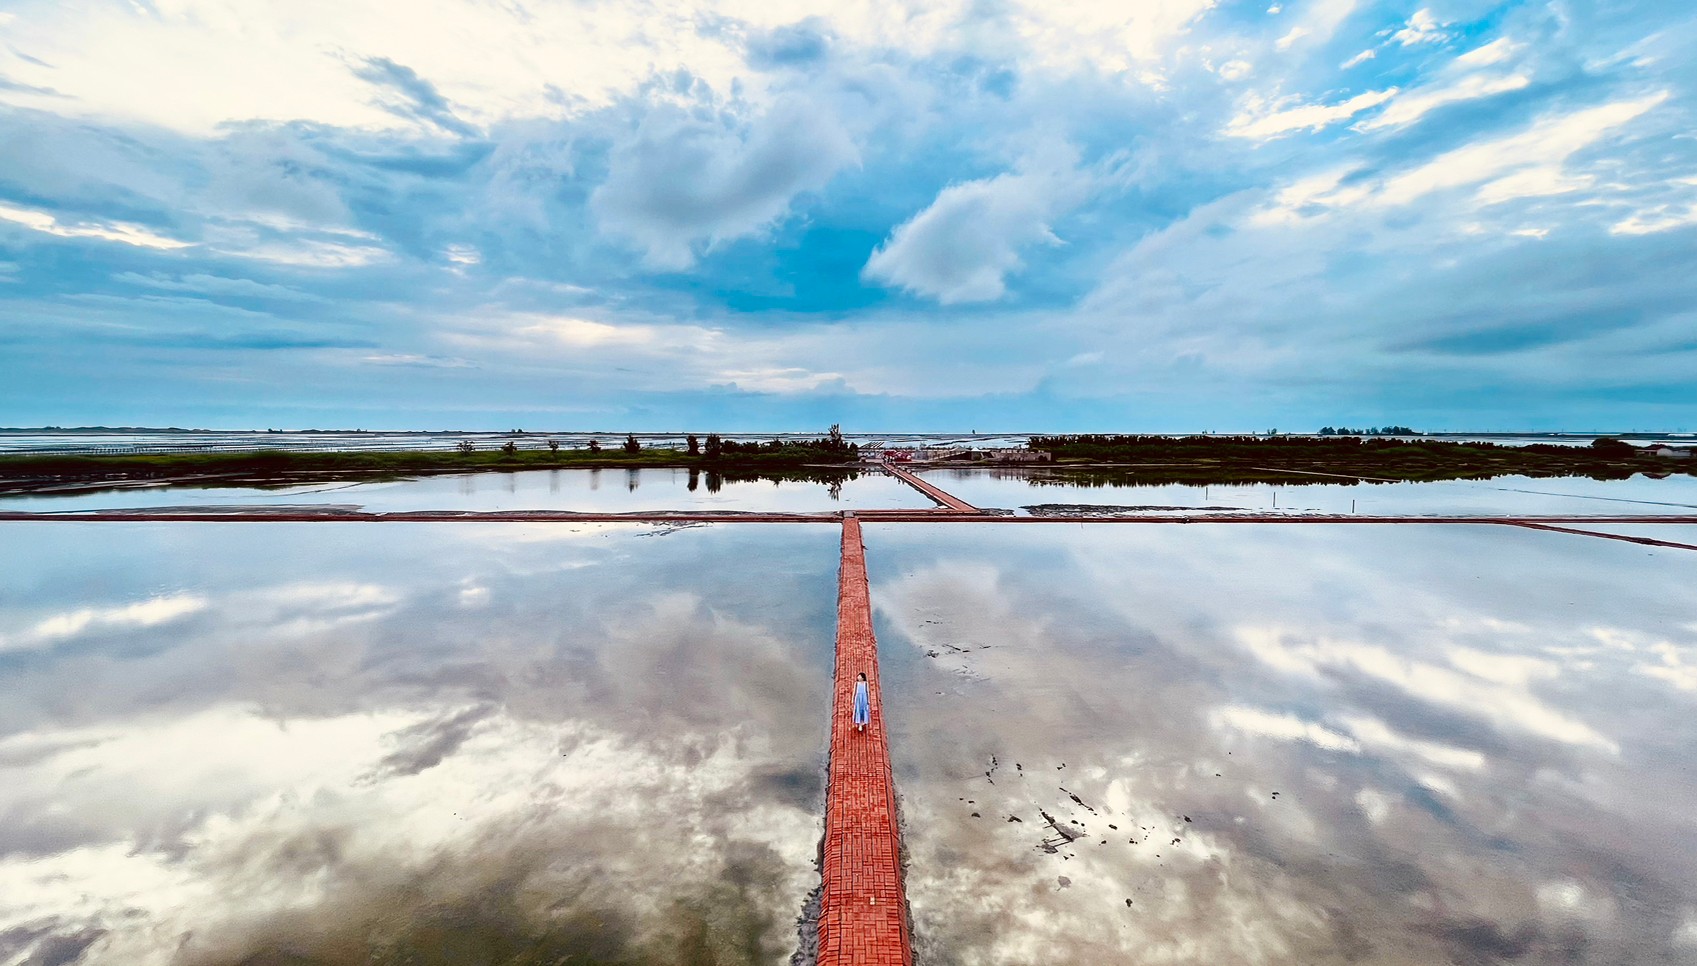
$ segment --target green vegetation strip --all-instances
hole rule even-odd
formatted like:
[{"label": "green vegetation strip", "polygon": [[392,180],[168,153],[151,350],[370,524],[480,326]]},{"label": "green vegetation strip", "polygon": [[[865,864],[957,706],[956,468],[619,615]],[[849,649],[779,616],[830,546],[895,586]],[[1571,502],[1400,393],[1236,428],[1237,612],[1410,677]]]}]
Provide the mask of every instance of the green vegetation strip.
[{"label": "green vegetation strip", "polygon": [[836,480],[853,469],[851,453],[795,444],[776,447],[750,445],[710,456],[667,449],[558,450],[420,451],[396,452],[300,452],[279,450],[235,453],[181,453],[106,455],[24,455],[0,457],[0,491],[26,491],[57,487],[133,481],[188,482],[204,485],[285,485],[309,481],[377,479],[444,473],[570,469],[665,467],[688,468],[734,480],[747,478]]},{"label": "green vegetation strip", "polygon": [[1053,467],[1067,472],[1049,477],[1050,482],[1069,485],[1108,485],[1174,483],[1199,485],[1293,481],[1299,475],[1313,476],[1310,482],[1386,482],[1482,479],[1508,475],[1535,477],[1583,476],[1598,479],[1624,479],[1637,474],[1697,474],[1697,458],[1674,459],[1612,439],[1598,439],[1589,448],[1543,444],[1511,446],[1480,442],[1348,437],[1106,436],[1041,436],[1030,438],[1030,449],[1053,455]]}]

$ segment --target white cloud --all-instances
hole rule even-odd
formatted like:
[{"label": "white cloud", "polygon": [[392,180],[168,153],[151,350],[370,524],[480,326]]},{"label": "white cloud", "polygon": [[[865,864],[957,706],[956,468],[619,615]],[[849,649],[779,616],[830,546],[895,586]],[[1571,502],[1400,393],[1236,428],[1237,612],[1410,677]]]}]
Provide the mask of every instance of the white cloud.
[{"label": "white cloud", "polygon": [[482,255],[475,246],[459,244],[448,246],[444,251],[444,257],[453,264],[463,266],[472,266],[482,263]]},{"label": "white cloud", "polygon": [[1567,158],[1662,103],[1668,96],[1664,93],[1636,100],[1622,101],[1541,119],[1522,133],[1491,139],[1454,149],[1410,170],[1379,179],[1363,178],[1343,183],[1355,170],[1345,166],[1282,187],[1273,202],[1251,213],[1247,223],[1259,226],[1293,224],[1353,207],[1392,207],[1406,205],[1439,191],[1478,186],[1472,200],[1487,206],[1518,198],[1548,196],[1577,191],[1592,184],[1591,176],[1567,170]]},{"label": "white cloud", "polygon": [[206,598],[191,593],[156,597],[129,604],[103,608],[82,608],[50,615],[40,619],[30,626],[10,634],[0,633],[0,652],[45,648],[80,636],[90,631],[130,628],[145,628],[172,622],[206,609],[209,603]]},{"label": "white cloud", "polygon": [[[417,121],[385,110],[382,91],[357,75],[355,68],[374,56],[402,66],[432,84],[474,124],[521,116],[559,117],[567,112],[604,106],[656,74],[685,68],[727,90],[743,65],[733,37],[706,37],[695,16],[668,8],[458,3],[453,0],[417,0],[401,18],[385,0],[256,4],[232,0],[175,0],[150,5],[112,3],[96,13],[42,5],[13,25],[9,41],[55,67],[22,66],[20,81],[51,86],[64,95],[55,105],[72,112],[138,119],[196,133],[210,133],[228,121],[303,119],[347,128],[423,130]],[[33,99],[10,91],[4,99],[22,103]]]},{"label": "white cloud", "polygon": [[1027,43],[1034,59],[1047,66],[1070,70],[1083,61],[1109,71],[1129,71],[1145,63],[1160,60],[1169,53],[1175,40],[1216,5],[1220,0],[1142,0],[1136,3],[1093,0],[1071,3],[1054,3],[1043,0],[1021,0],[1016,30]]},{"label": "white cloud", "polygon": [[[1330,40],[1337,30],[1357,8],[1357,0],[1313,0],[1302,12],[1296,24],[1275,43],[1276,50],[1287,50],[1300,41],[1322,44]],[[1279,8],[1270,8],[1268,13],[1277,13]]]},{"label": "white cloud", "polygon": [[1410,17],[1403,28],[1392,35],[1392,39],[1404,47],[1420,44],[1441,42],[1449,38],[1441,29],[1441,26],[1434,17],[1429,9],[1422,8]]},{"label": "white cloud", "polygon": [[1034,244],[1060,244],[1049,225],[1056,217],[1082,201],[1088,190],[1087,178],[1068,164],[954,184],[941,191],[931,205],[897,228],[870,256],[861,276],[868,281],[901,288],[949,304],[997,300],[1005,293],[1006,277],[1023,267],[1020,250]]},{"label": "white cloud", "polygon": [[1360,52],[1341,65],[1339,69],[1346,70],[1351,69],[1359,65],[1376,57],[1376,51],[1372,49],[1367,49]]},{"label": "white cloud", "polygon": [[1307,722],[1288,714],[1277,714],[1247,707],[1232,706],[1215,710],[1210,717],[1215,727],[1228,727],[1244,733],[1287,741],[1304,741],[1326,750],[1356,753],[1360,751],[1360,744],[1351,738],[1311,722]]},{"label": "white cloud", "polygon": [[1527,682],[1501,683],[1426,662],[1409,659],[1376,645],[1341,640],[1313,639],[1304,634],[1272,628],[1244,627],[1237,632],[1239,643],[1258,660],[1282,672],[1315,679],[1330,671],[1343,670],[1364,674],[1401,689],[1412,698],[1487,720],[1503,730],[1538,735],[1554,741],[1618,755],[1619,746],[1584,722],[1550,708],[1531,693]]},{"label": "white cloud", "polygon": [[623,348],[638,348],[662,350],[701,349],[716,342],[723,336],[719,330],[687,325],[612,324],[574,317],[529,314],[508,317],[510,335],[523,342],[552,344],[573,349]]},{"label": "white cloud", "polygon": [[1356,128],[1363,131],[1412,124],[1434,110],[1447,105],[1522,89],[1530,85],[1530,78],[1523,74],[1492,76],[1473,74],[1447,85],[1423,87],[1408,91],[1395,98],[1386,109],[1376,116],[1357,123]]},{"label": "white cloud", "polygon": [[332,269],[361,267],[388,260],[393,255],[382,247],[316,239],[294,239],[260,242],[240,247],[219,248],[219,251],[240,257],[298,267]]},{"label": "white cloud", "polygon": [[1611,233],[1621,235],[1641,235],[1658,233],[1697,224],[1697,203],[1681,209],[1664,205],[1639,211],[1611,226]]},{"label": "white cloud", "polygon": [[1316,104],[1288,106],[1292,101],[1287,99],[1269,103],[1256,96],[1248,98],[1238,114],[1229,121],[1224,132],[1231,136],[1264,140],[1299,130],[1319,131],[1331,124],[1352,117],[1356,114],[1389,100],[1397,94],[1396,87],[1385,90],[1366,92],[1335,104]]},{"label": "white cloud", "polygon": [[1500,38],[1457,57],[1458,63],[1474,67],[1490,66],[1505,61],[1523,46],[1513,42],[1506,38]]},{"label": "white cloud", "polygon": [[[1664,101],[1668,95],[1664,93],[1636,100],[1617,102],[1543,119],[1526,132],[1454,149],[1419,167],[1387,180],[1378,196],[1384,204],[1407,204],[1435,191],[1484,182],[1529,169],[1559,172],[1568,157],[1602,138],[1607,132],[1631,121]],[[1538,174],[1522,185],[1502,185],[1495,190],[1491,200],[1498,201],[1520,196],[1516,190],[1539,190],[1550,186],[1547,178]]]},{"label": "white cloud", "polygon": [[1341,723],[1363,746],[1378,752],[1410,755],[1432,765],[1459,770],[1477,772],[1485,766],[1485,755],[1477,751],[1408,737],[1397,732],[1378,719],[1357,715],[1345,717]]},{"label": "white cloud", "polygon": [[1662,680],[1683,691],[1697,692],[1697,661],[1686,661],[1686,651],[1666,640],[1652,645],[1648,648],[1660,658],[1660,663],[1640,663],[1633,666],[1636,672]]},{"label": "white cloud", "polygon": [[1558,166],[1536,166],[1521,170],[1483,185],[1478,192],[1478,199],[1487,204],[1494,204],[1518,198],[1537,197],[1546,197],[1570,193],[1588,187],[1594,182],[1588,175],[1571,175]]},{"label": "white cloud", "polygon": [[72,224],[64,224],[47,212],[4,205],[0,205],[0,220],[12,222],[36,231],[64,238],[92,238],[117,242],[139,247],[167,250],[186,248],[193,244],[157,234],[142,226],[124,222],[101,222],[89,221]]},{"label": "white cloud", "polygon": [[1248,76],[1252,71],[1252,66],[1249,62],[1242,60],[1232,60],[1220,65],[1217,72],[1222,79],[1229,81],[1236,81]]}]

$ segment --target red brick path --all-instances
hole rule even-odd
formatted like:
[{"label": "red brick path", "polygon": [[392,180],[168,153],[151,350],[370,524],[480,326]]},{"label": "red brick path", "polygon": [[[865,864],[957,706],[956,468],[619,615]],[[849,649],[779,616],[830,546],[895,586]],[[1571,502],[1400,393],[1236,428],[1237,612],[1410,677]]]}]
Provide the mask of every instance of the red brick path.
[{"label": "red brick path", "polygon": [[[818,966],[912,966],[912,955],[901,869],[895,794],[882,713],[875,641],[859,520],[851,516],[844,519],[839,587],[839,617],[827,803],[823,850],[823,891],[818,934]],[[872,719],[864,732],[856,732],[852,722],[853,684],[861,672],[868,676]]]},{"label": "red brick path", "polygon": [[886,464],[885,469],[897,478],[923,493],[928,497],[951,511],[962,513],[980,513],[979,509],[927,482],[911,472],[892,464]]}]

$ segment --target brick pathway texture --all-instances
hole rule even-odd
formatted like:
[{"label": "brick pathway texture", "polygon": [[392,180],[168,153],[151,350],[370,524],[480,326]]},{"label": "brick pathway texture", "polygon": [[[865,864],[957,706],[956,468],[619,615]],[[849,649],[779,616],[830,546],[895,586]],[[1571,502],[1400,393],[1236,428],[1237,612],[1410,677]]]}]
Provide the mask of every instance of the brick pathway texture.
[{"label": "brick pathway texture", "polygon": [[911,472],[892,464],[886,464],[885,469],[897,478],[923,493],[949,510],[959,513],[980,513],[979,509],[927,482]]},{"label": "brick pathway texture", "polygon": [[[911,966],[913,961],[901,867],[895,792],[882,713],[875,642],[860,522],[851,516],[844,519],[839,587],[839,614],[826,818],[823,846],[823,889],[818,936],[818,966]],[[856,732],[851,719],[854,683],[861,672],[868,676],[872,719],[864,732]]]}]

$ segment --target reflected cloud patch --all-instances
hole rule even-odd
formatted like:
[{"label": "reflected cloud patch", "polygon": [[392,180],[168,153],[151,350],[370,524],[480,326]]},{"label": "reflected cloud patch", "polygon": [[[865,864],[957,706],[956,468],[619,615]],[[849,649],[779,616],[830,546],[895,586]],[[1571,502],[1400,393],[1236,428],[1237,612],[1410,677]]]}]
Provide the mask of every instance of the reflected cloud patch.
[{"label": "reflected cloud patch", "polygon": [[150,627],[170,623],[205,610],[210,602],[202,595],[182,593],[155,597],[122,606],[98,608],[82,608],[53,614],[39,620],[27,628],[10,633],[0,632],[0,651],[32,650],[50,647],[92,631]]}]

